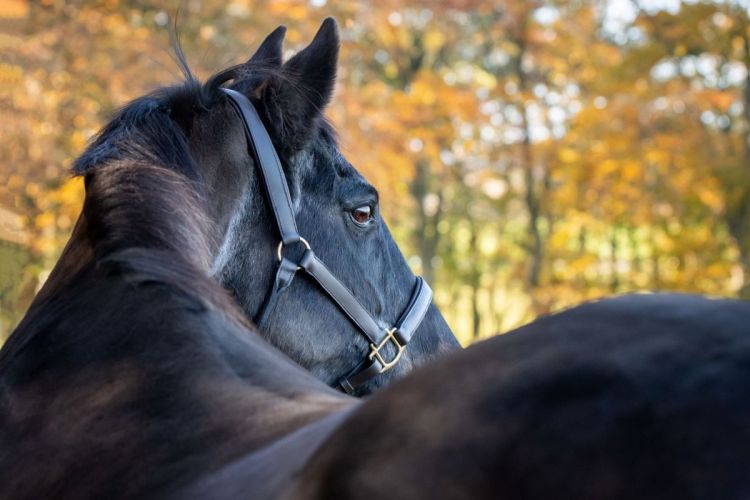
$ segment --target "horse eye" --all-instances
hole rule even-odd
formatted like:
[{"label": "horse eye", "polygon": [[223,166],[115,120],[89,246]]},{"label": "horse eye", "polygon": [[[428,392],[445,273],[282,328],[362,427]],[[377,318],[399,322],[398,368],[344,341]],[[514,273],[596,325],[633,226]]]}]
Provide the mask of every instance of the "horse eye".
[{"label": "horse eye", "polygon": [[363,205],[354,209],[350,212],[351,216],[356,223],[363,225],[368,223],[372,218],[372,210],[371,206],[367,205]]}]

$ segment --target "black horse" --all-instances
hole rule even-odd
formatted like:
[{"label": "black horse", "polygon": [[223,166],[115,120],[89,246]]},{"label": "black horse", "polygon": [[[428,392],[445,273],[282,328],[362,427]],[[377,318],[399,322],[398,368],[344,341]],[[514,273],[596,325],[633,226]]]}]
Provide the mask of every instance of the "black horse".
[{"label": "black horse", "polygon": [[[296,187],[306,186],[305,175],[322,179],[317,190],[329,189],[329,195],[372,194],[372,189],[340,157],[334,165],[325,162],[335,149],[330,131],[320,119],[320,109],[330,96],[337,44],[335,27],[330,21],[308,49],[279,69],[279,31],[270,37],[250,62],[220,74],[203,87],[191,78],[182,86],[162,90],[128,104],[75,164],[76,173],[85,176],[86,199],[72,236],[52,274],[0,354],[0,498],[136,498],[161,495],[167,487],[218,466],[336,410],[352,406],[353,401],[319,382],[256,335],[245,319],[245,313],[211,276],[219,256],[221,271],[234,278],[228,267],[265,266],[255,247],[268,245],[270,257],[275,254],[274,236],[256,228],[269,224],[240,120],[218,86],[231,75],[235,88],[247,93],[267,114],[276,113],[283,119],[276,140],[284,140],[287,166]],[[313,364],[331,358],[332,370],[359,361],[358,335],[344,317],[327,310],[327,298],[300,280],[283,300],[299,301],[288,339],[298,334],[298,346],[312,341],[304,360]],[[349,234],[335,248],[373,256],[370,264],[354,260],[348,272],[364,284],[355,291],[368,303],[380,304],[380,292],[407,301],[409,290],[398,289],[412,278],[382,223],[372,224],[372,230]],[[434,307],[424,331],[396,373],[449,345],[452,337]],[[317,314],[327,314],[327,328],[314,331]],[[379,286],[380,272],[393,276],[384,289]],[[277,316],[290,314],[290,304],[279,304]],[[263,286],[272,276],[267,276],[246,276]],[[241,223],[249,238],[241,240],[234,227]],[[309,235],[311,242],[326,237],[320,230]],[[316,193],[318,218],[325,209]],[[384,308],[375,315],[397,314]]]},{"label": "black horse", "polygon": [[[285,165],[302,226],[307,221],[311,241],[323,255],[323,222],[338,224],[353,241],[389,241],[367,186],[334,151],[331,134],[318,113],[330,94],[338,42],[335,25],[329,19],[308,48],[280,67],[278,31],[271,35],[250,63],[219,74],[202,87],[191,78],[184,86],[159,92],[128,105],[76,165],[86,181],[86,201],[73,235],[51,277],[0,354],[0,498],[304,498],[635,498],[746,498],[750,490],[745,454],[750,444],[746,391],[750,383],[750,306],[744,302],[681,296],[633,296],[585,305],[431,363],[364,402],[335,391],[281,354],[248,326],[245,312],[254,313],[265,290],[240,289],[241,274],[255,275],[254,257],[262,268],[277,245],[268,234],[245,231],[256,216],[265,230],[272,226],[258,185],[242,122],[219,86],[229,81],[261,110]],[[281,299],[268,325],[276,324],[276,344],[307,359],[343,358],[354,362],[367,352],[366,342],[351,356],[359,334],[311,283],[303,283]],[[362,261],[358,271],[337,262],[336,254],[363,257],[339,242],[324,257],[339,277],[389,325],[403,307],[368,301],[382,292]],[[434,309],[416,337],[429,347],[409,344],[416,363],[454,345]],[[307,209],[301,186],[324,190],[338,205],[325,211],[321,200]],[[240,308],[211,275],[223,276],[239,297],[256,296],[254,307]],[[406,269],[401,259],[375,251],[364,256],[395,271]],[[286,326],[301,336],[280,341],[287,315],[298,312],[307,324]],[[413,277],[407,273],[396,296],[407,302]],[[260,242],[266,250],[243,255],[242,247]],[[351,338],[330,331],[336,321]]]},{"label": "black horse", "polygon": [[[280,239],[262,184],[261,176],[248,150],[241,123],[219,87],[226,82],[253,101],[280,156],[300,232],[337,279],[341,280],[384,330],[394,324],[409,301],[415,278],[379,213],[377,192],[339,152],[333,129],[321,115],[333,92],[339,45],[337,28],[332,20],[322,27],[310,46],[282,65],[282,44],[286,29],[282,26],[269,35],[249,61],[220,72],[200,87],[186,68],[188,79],[186,86],[159,91],[127,106],[102,132],[75,164],[76,173],[86,175],[117,159],[136,159],[181,169],[192,168],[203,182],[202,193],[215,234],[209,240],[210,273],[233,294],[249,318],[257,319],[268,291],[273,285]],[[368,354],[370,343],[313,281],[299,277],[284,293],[257,328],[266,339],[327,384],[334,386]],[[397,365],[381,375],[368,379],[352,392],[364,396],[442,353],[460,346],[437,308],[433,304]],[[383,352],[389,360],[396,355],[388,344]]]},{"label": "black horse", "polygon": [[[338,35],[334,21],[327,21],[309,47],[281,66],[282,27],[270,35],[248,62],[219,73],[202,86],[190,75],[182,86],[160,90],[126,105],[75,163],[74,172],[85,177],[86,199],[72,236],[52,274],[0,354],[0,497],[77,496],[136,496],[213,467],[280,434],[353,402],[329,391],[305,396],[308,387],[321,388],[306,375],[295,385],[295,365],[282,360],[278,371],[270,366],[284,358],[268,346],[259,355],[251,344],[260,344],[244,318],[256,313],[273,278],[278,238],[239,117],[221,89],[225,82],[254,101],[280,153],[300,228],[325,261],[380,326],[392,325],[409,302],[415,280],[379,215],[376,192],[339,153],[331,127],[323,119],[322,110],[330,98],[335,77]],[[330,385],[366,358],[371,346],[350,321],[314,283],[299,278],[279,300],[263,327],[266,337]],[[458,344],[436,308],[431,306],[414,338],[394,368],[369,380],[354,392],[363,395]],[[255,401],[257,376],[279,386]],[[212,277],[218,276],[244,307],[240,309]],[[150,455],[131,470],[133,456]],[[382,355],[393,360],[392,345],[387,344]],[[236,395],[232,386],[250,392]]]}]

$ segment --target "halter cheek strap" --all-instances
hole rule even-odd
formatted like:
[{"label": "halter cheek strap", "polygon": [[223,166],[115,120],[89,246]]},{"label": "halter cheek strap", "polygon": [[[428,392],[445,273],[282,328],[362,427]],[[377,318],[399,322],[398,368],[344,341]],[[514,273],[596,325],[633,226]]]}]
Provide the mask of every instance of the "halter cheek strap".
[{"label": "halter cheek strap", "polygon": [[[229,89],[222,89],[242,119],[251,154],[260,168],[269,201],[272,207],[281,238],[277,253],[279,264],[271,288],[254,320],[259,329],[264,330],[280,296],[288,289],[298,271],[302,271],[311,277],[359,329],[369,342],[369,351],[365,358],[337,383],[337,387],[350,394],[374,377],[388,370],[397,364],[411,339],[424,318],[431,303],[432,291],[421,277],[417,277],[409,302],[394,326],[388,329],[382,329],[346,286],[341,283],[315,254],[307,241],[299,235],[287,183],[278,155],[264,126],[253,105],[244,95]],[[294,262],[283,256],[283,247],[301,243],[306,248],[299,262]],[[389,342],[395,347],[395,354],[387,360],[382,351]]]}]

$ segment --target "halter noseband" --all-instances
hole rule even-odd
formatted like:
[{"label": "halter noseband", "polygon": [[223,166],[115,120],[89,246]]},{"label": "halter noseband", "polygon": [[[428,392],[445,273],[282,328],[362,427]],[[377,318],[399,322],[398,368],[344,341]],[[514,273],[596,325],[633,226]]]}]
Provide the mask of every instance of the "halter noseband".
[{"label": "halter noseband", "polygon": [[[299,235],[287,183],[278,155],[264,126],[254,106],[244,95],[230,89],[222,89],[243,121],[251,155],[259,165],[269,201],[273,211],[281,237],[277,252],[279,263],[273,284],[254,320],[260,330],[265,326],[281,294],[290,286],[297,271],[303,271],[315,280],[326,293],[352,321],[368,340],[370,347],[368,355],[337,383],[337,387],[350,394],[369,380],[395,366],[424,317],[431,303],[432,291],[422,277],[417,277],[409,302],[395,325],[389,329],[382,329],[349,290],[327,268],[315,254],[307,241]],[[304,253],[296,264],[282,255],[283,247],[300,243],[304,246]],[[390,361],[385,359],[381,351],[389,342],[396,348],[396,353]]]}]

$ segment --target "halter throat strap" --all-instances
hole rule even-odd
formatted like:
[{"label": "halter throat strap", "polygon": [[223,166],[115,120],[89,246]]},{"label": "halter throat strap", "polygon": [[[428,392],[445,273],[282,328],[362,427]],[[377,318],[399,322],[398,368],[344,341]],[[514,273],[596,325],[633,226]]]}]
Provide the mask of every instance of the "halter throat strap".
[{"label": "halter throat strap", "polygon": [[[382,329],[345,285],[339,281],[316,255],[306,240],[300,236],[293,210],[289,190],[280,160],[268,133],[252,103],[242,94],[230,89],[222,89],[229,98],[230,103],[242,119],[250,153],[258,164],[269,201],[272,208],[281,239],[278,250],[279,264],[271,288],[254,320],[259,329],[263,330],[267,325],[280,296],[290,287],[297,272],[301,271],[310,276],[359,329],[369,342],[369,351],[365,358],[335,385],[340,389],[351,394],[371,379],[395,366],[424,318],[432,300],[432,291],[422,277],[417,277],[409,302],[394,326],[388,329]],[[283,256],[282,247],[299,243],[306,249],[297,263]],[[387,351],[392,352],[387,360]],[[386,348],[389,343],[394,348]]]}]

